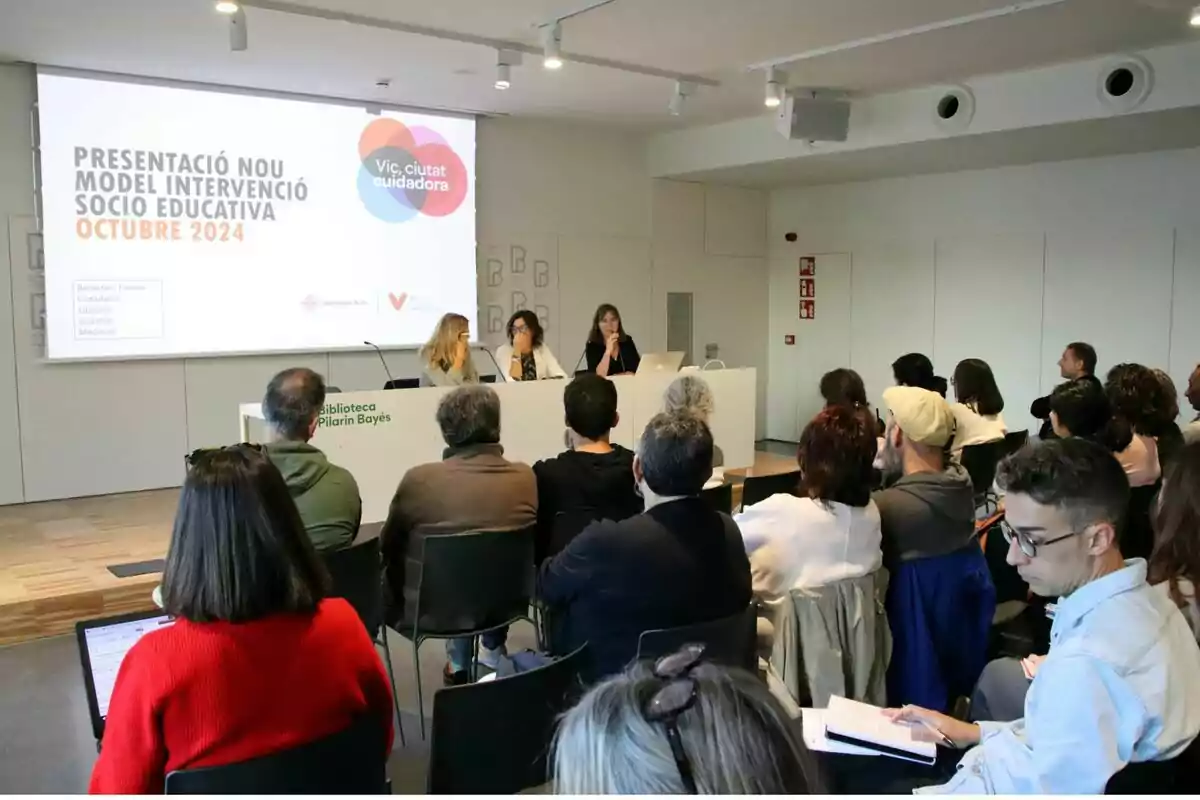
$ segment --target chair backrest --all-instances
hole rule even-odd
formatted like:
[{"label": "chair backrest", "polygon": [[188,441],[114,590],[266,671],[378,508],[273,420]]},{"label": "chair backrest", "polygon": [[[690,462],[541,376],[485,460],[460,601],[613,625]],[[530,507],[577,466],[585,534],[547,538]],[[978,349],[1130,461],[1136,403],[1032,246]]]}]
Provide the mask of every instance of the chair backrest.
[{"label": "chair backrest", "polygon": [[423,559],[419,581],[416,617],[418,628],[425,632],[450,632],[460,630],[477,630],[500,625],[528,614],[534,588],[534,556],[536,525],[520,529],[429,535],[423,537]]},{"label": "chair backrest", "polygon": [[323,552],[321,556],[331,577],[331,596],[345,598],[358,614],[369,634],[374,638],[383,624],[383,602],[380,539],[373,538],[343,549]]},{"label": "chair backrest", "polygon": [[1161,480],[1152,485],[1131,488],[1127,513],[1119,537],[1119,542],[1122,555],[1126,558],[1149,558],[1153,550],[1155,537],[1151,520],[1151,511],[1161,485]]},{"label": "chair backrest", "polygon": [[1007,433],[1004,439],[1003,456],[1008,456],[1022,448],[1027,443],[1028,437],[1028,430],[1023,430],[1019,431],[1014,431]]},{"label": "chair backrest", "polygon": [[672,628],[643,631],[639,636],[637,660],[654,659],[669,654],[690,643],[703,643],[706,647],[705,656],[708,660],[725,665],[754,670],[756,666],[756,627],[755,608],[752,604],[746,609],[730,616],[700,623]]},{"label": "chair backrest", "polygon": [[773,495],[782,493],[795,494],[802,474],[797,470],[790,472],[767,476],[748,477],[744,479],[742,498],[742,506],[746,507],[762,501]]},{"label": "chair backrest", "polygon": [[434,695],[427,787],[428,793],[478,794],[513,794],[548,782],[548,756],[558,717],[572,706],[583,690],[579,675],[587,657],[587,645],[543,667],[490,681],[442,689]]},{"label": "chair backrest", "polygon": [[727,514],[732,514],[733,508],[733,488],[732,484],[726,483],[703,490],[701,494],[704,500],[715,510]]},{"label": "chair backrest", "polygon": [[249,795],[272,794],[388,794],[386,736],[378,717],[364,716],[345,730],[301,746],[230,765],[175,771],[166,775],[165,788],[167,794],[240,794]]},{"label": "chair backrest", "polygon": [[974,492],[977,497],[989,491],[994,483],[998,465],[1003,456],[1004,440],[999,441],[966,446],[962,448],[959,458],[962,465],[970,477],[974,488]]}]

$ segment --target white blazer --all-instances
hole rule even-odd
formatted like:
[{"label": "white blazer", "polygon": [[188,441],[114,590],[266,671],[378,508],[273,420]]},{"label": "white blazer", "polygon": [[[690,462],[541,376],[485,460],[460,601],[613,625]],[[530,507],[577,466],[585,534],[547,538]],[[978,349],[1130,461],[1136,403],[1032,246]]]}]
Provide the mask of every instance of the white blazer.
[{"label": "white blazer", "polygon": [[[552,378],[567,378],[566,373],[547,346],[539,345],[532,350],[536,368],[537,379],[542,380]],[[513,348],[506,344],[498,347],[495,352],[495,356],[502,374],[506,382],[515,382],[510,373]]]}]

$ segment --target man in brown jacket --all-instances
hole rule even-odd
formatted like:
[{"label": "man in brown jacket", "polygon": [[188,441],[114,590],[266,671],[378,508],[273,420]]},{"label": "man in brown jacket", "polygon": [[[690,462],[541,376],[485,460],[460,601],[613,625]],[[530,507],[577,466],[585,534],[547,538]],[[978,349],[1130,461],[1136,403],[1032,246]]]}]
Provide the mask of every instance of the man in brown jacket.
[{"label": "man in brown jacket", "polygon": [[[389,619],[411,629],[423,556],[423,539],[428,536],[478,530],[520,529],[536,522],[537,504],[536,478],[530,466],[505,460],[500,442],[500,403],[498,395],[485,385],[465,385],[450,392],[440,401],[436,416],[446,446],[442,461],[415,466],[404,475],[394,496],[380,539],[390,594]],[[470,638],[447,640],[446,684],[466,683],[471,654]],[[483,635],[479,661],[494,668],[505,651],[506,629]]]}]

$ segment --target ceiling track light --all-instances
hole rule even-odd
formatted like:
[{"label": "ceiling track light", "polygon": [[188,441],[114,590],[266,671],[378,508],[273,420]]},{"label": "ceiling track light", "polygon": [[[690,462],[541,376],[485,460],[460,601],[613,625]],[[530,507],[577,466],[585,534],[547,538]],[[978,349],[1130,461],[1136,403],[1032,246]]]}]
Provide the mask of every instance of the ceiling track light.
[{"label": "ceiling track light", "polygon": [[244,9],[239,7],[229,14],[229,38],[231,51],[236,52],[242,52],[247,50],[248,46],[247,22]]},{"label": "ceiling track light", "polygon": [[522,63],[523,57],[521,52],[508,49],[497,49],[496,79],[494,83],[495,89],[503,91],[509,89],[511,85],[511,68]]},{"label": "ceiling track light", "polygon": [[766,87],[764,101],[764,105],[768,108],[778,108],[781,104],[783,100],[785,92],[786,75],[777,68],[771,67],[767,69]]},{"label": "ceiling track light", "polygon": [[218,0],[215,3],[215,9],[218,13],[230,15],[237,13],[240,7],[238,3],[230,0]]},{"label": "ceiling track light", "polygon": [[541,27],[541,41],[543,52],[543,65],[545,69],[552,70],[562,69],[563,63],[561,55],[561,25],[558,21]]},{"label": "ceiling track light", "polygon": [[690,81],[678,80],[675,83],[675,90],[668,107],[669,111],[672,116],[679,116],[682,114],[687,97],[694,93],[696,88],[696,84]]},{"label": "ceiling track light", "polygon": [[496,79],[493,86],[498,90],[506,90],[510,88],[511,84],[511,73],[510,66],[503,63],[498,63],[496,71]]},{"label": "ceiling track light", "polygon": [[1200,5],[1193,8],[1190,17],[1190,24],[1191,26],[1200,28]]}]

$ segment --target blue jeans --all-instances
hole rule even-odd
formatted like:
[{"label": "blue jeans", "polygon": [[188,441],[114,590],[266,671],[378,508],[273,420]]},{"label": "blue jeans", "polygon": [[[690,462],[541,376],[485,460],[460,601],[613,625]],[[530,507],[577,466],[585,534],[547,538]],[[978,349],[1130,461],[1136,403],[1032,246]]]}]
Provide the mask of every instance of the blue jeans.
[{"label": "blue jeans", "polygon": [[[473,654],[472,649],[472,638],[467,637],[446,640],[446,653],[452,672],[466,671],[470,666]],[[504,627],[481,635],[481,646],[493,651],[505,645],[507,636],[508,628]]]}]

